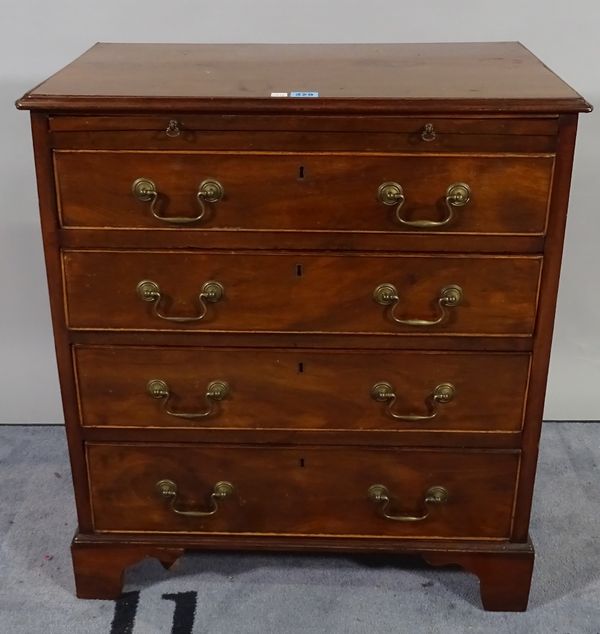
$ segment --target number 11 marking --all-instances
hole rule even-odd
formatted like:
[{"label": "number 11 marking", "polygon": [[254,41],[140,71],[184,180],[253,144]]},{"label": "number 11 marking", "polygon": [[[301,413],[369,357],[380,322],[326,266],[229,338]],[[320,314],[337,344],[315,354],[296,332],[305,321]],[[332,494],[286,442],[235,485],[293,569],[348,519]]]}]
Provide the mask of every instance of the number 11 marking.
[{"label": "number 11 marking", "polygon": [[[172,623],[171,634],[192,634],[194,624],[197,599],[197,593],[193,591],[188,592],[168,593],[162,595],[162,599],[175,602],[175,606]],[[114,614],[110,634],[133,634],[139,599],[140,591],[125,592],[115,603]]]}]

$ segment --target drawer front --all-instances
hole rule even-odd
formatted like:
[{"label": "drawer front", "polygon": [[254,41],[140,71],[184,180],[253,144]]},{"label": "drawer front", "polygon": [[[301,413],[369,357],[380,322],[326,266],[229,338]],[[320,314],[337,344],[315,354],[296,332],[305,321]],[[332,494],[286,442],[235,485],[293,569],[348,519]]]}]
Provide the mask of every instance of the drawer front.
[{"label": "drawer front", "polygon": [[[92,444],[87,449],[91,496],[95,530],[203,533],[261,533],[446,538],[505,539],[509,537],[515,484],[519,458],[518,453],[373,449],[299,447],[269,448],[221,446],[205,447],[189,445],[126,445]],[[428,517],[406,522],[384,518],[382,512],[392,516]],[[208,516],[183,516],[176,511],[212,513]],[[215,485],[227,482],[231,487]]]},{"label": "drawer front", "polygon": [[[74,351],[82,425],[87,426],[224,428],[258,429],[373,430],[515,431],[521,429],[529,368],[529,354],[390,352],[320,352],[293,350],[246,350],[202,348],[77,347]],[[217,383],[226,384],[225,392],[214,391]]]},{"label": "drawer front", "polygon": [[[507,156],[458,156],[303,154],[235,153],[56,151],[55,160],[61,222],[65,227],[212,229],[218,230],[281,231],[294,230],[404,233],[409,232],[476,234],[544,234],[553,164],[553,157]],[[153,183],[155,195],[134,194],[131,186],[141,178]],[[208,197],[201,183],[219,181],[223,191]],[[380,185],[397,182],[401,189],[389,188],[378,194]],[[466,183],[470,189],[468,197],[464,197],[466,190],[451,186]],[[398,195],[401,190],[403,198],[384,198],[385,191]]]},{"label": "drawer front", "polygon": [[223,151],[308,152],[407,152],[419,154],[462,153],[550,153],[555,151],[558,128],[558,116],[517,118],[502,116],[478,117],[473,119],[461,117],[377,116],[328,115],[304,116],[297,114],[291,115],[201,115],[195,114],[160,116],[56,116],[49,119],[51,141],[54,148],[87,150],[91,148],[110,150]]},{"label": "drawer front", "polygon": [[534,326],[541,257],[432,256],[264,255],[233,253],[67,251],[63,256],[68,322],[71,329],[191,330],[245,332],[308,332],[495,335],[531,335]]}]

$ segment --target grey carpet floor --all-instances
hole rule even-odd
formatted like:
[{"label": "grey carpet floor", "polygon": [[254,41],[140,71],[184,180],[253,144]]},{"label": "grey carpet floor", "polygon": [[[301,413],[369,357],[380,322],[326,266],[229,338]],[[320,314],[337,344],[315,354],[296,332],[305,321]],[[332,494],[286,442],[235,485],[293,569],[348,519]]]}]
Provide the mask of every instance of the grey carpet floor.
[{"label": "grey carpet floor", "polygon": [[[150,634],[161,633],[270,634],[489,633],[600,634],[600,483],[598,469],[600,454],[600,424],[545,424],[540,469],[537,482],[531,533],[538,552],[528,613],[484,613],[480,607],[477,578],[457,570],[430,568],[416,560],[339,556],[204,553],[184,556],[168,573],[154,559],[143,562],[128,572],[125,591],[140,592],[134,624],[120,612],[115,619],[115,601],[80,601],[74,598],[68,546],[75,527],[72,492],[62,427],[0,427],[0,634]],[[189,612],[174,619],[176,602],[162,596],[176,593],[180,602],[197,600],[193,627]]]}]

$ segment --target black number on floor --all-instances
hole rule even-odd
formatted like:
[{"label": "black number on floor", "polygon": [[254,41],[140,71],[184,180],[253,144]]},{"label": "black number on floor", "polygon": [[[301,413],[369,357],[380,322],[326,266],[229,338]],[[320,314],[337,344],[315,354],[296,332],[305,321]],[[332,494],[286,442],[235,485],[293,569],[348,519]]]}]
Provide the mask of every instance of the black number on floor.
[{"label": "black number on floor", "polygon": [[115,602],[114,615],[111,627],[110,634],[132,634],[133,632],[139,599],[139,591],[133,591],[122,594]]},{"label": "black number on floor", "polygon": [[171,600],[175,602],[175,609],[173,617],[173,622],[171,634],[192,634],[194,623],[197,598],[197,593],[193,591],[161,595],[163,600]]}]

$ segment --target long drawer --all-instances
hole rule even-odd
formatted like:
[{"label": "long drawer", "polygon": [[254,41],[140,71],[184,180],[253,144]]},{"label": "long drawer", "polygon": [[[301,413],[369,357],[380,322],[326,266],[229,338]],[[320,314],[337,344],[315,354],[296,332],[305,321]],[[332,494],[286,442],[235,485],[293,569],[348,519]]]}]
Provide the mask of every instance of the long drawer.
[{"label": "long drawer", "polygon": [[198,330],[244,332],[300,332],[495,335],[528,336],[533,332],[542,257],[478,256],[396,256],[224,253],[137,251],[64,251],[63,262],[68,326],[72,329],[147,330]]},{"label": "long drawer", "polygon": [[191,445],[89,444],[87,450],[94,529],[101,532],[150,532],[339,535],[398,537],[507,539],[510,535],[514,493],[519,461],[519,452],[472,452],[464,450],[417,450],[334,447],[252,447],[221,446],[209,448]]},{"label": "long drawer", "polygon": [[438,232],[462,234],[544,234],[553,165],[553,156],[459,156],[243,153],[56,151],[55,164],[61,223],[64,227],[212,229],[226,230],[273,231],[304,230],[366,232]]},{"label": "long drawer", "polygon": [[91,427],[169,427],[252,429],[374,430],[517,431],[522,425],[530,358],[529,354],[354,351],[261,350],[208,348],[136,347],[77,347],[74,352],[81,423]]}]

